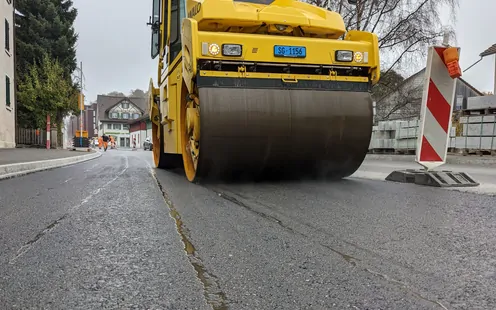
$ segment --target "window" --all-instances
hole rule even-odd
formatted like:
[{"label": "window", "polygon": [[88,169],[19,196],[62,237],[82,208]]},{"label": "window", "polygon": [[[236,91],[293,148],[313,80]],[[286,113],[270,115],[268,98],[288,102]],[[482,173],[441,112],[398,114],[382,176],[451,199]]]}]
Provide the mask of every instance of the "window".
[{"label": "window", "polygon": [[123,119],[129,119],[129,113],[123,113],[122,116]]},{"label": "window", "polygon": [[113,124],[113,129],[117,130],[121,130],[121,124]]},{"label": "window", "polygon": [[129,103],[127,102],[123,102],[122,105],[123,110],[124,109],[128,109],[129,107]]},{"label": "window", "polygon": [[118,113],[114,112],[111,113],[111,118],[116,119],[118,118]]},{"label": "window", "polygon": [[6,89],[5,93],[6,99],[6,106],[9,107],[10,107],[11,103],[11,99],[10,92],[11,89],[10,84],[10,79],[7,75],[5,78],[6,82]]},{"label": "window", "polygon": [[181,22],[185,15],[185,11],[184,4],[182,0],[171,0],[171,21],[170,26],[171,24],[170,35],[170,62],[173,62],[180,52],[182,47],[181,40],[181,33],[180,35],[181,27]]},{"label": "window", "polygon": [[112,129],[112,124],[107,124],[107,129]]},{"label": "window", "polygon": [[7,19],[5,19],[5,50],[9,52],[10,52],[10,25]]},{"label": "window", "polygon": [[128,124],[124,124],[123,127],[124,130],[128,130],[129,129],[129,125]]},{"label": "window", "polygon": [[[151,46],[151,58],[154,60],[159,53],[160,45],[160,29],[159,24],[161,21],[161,0],[153,0],[153,6],[151,24],[152,31]],[[167,26],[167,19],[166,17],[164,22]],[[167,2],[165,4],[167,7]],[[167,14],[164,15],[167,16]],[[167,33],[167,31],[164,32]]]},{"label": "window", "polygon": [[136,113],[134,113],[133,116],[134,119],[138,119],[140,116],[140,114]]}]

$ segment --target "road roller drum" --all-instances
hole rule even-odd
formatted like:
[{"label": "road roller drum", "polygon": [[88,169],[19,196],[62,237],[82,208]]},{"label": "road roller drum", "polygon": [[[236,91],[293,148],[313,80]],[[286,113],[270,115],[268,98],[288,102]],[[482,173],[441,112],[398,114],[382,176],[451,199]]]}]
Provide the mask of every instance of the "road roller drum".
[{"label": "road roller drum", "polygon": [[[255,177],[269,174],[273,177],[305,177],[316,176],[329,178],[349,176],[355,172],[361,164],[368,149],[372,126],[372,108],[370,94],[366,92],[335,91],[304,89],[259,89],[243,88],[199,87],[199,118],[201,137],[198,148],[194,154],[198,156],[195,178],[230,177]],[[193,179],[193,171],[189,171],[188,179]]]}]

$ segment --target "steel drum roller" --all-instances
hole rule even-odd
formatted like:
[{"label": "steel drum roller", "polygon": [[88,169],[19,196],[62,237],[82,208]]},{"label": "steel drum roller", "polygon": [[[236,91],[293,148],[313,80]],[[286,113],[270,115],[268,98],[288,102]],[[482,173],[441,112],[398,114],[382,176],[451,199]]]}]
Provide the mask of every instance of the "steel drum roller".
[{"label": "steel drum roller", "polygon": [[254,175],[265,172],[274,173],[281,176],[301,176],[315,174],[328,178],[341,178],[351,175],[359,168],[368,150],[372,128],[372,103],[370,93],[365,92],[293,89],[263,89],[208,87],[200,87],[199,91],[201,140],[196,176],[200,178],[221,176]]}]

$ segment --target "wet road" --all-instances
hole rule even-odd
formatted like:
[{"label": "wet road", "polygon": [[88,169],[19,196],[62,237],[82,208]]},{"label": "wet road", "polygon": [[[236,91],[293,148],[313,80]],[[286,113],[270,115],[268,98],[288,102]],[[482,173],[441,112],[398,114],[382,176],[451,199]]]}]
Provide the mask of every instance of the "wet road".
[{"label": "wet road", "polygon": [[151,169],[151,152],[110,151],[98,159],[66,168],[43,172],[0,182],[0,308],[108,309],[217,309],[496,309],[496,261],[493,254],[496,248],[496,197],[354,178],[335,183],[301,182],[250,184],[216,184],[196,185],[187,182],[180,171],[169,172]]}]

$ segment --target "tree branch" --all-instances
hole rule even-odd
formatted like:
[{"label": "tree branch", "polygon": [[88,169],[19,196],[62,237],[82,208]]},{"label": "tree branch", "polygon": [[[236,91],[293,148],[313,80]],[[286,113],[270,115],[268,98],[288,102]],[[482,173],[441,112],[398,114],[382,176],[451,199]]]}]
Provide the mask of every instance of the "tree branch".
[{"label": "tree branch", "polygon": [[385,35],[384,34],[383,38],[386,38],[396,32],[398,28],[404,24],[407,21],[421,9],[429,0],[424,0],[417,8],[417,9],[409,14],[404,18],[403,18],[398,22],[396,26],[392,27],[389,32]]},{"label": "tree branch", "polygon": [[368,26],[373,15],[376,15],[371,13],[374,7],[374,3],[377,1],[373,0],[370,2],[370,6],[367,18],[366,18],[363,29],[367,29]]}]

